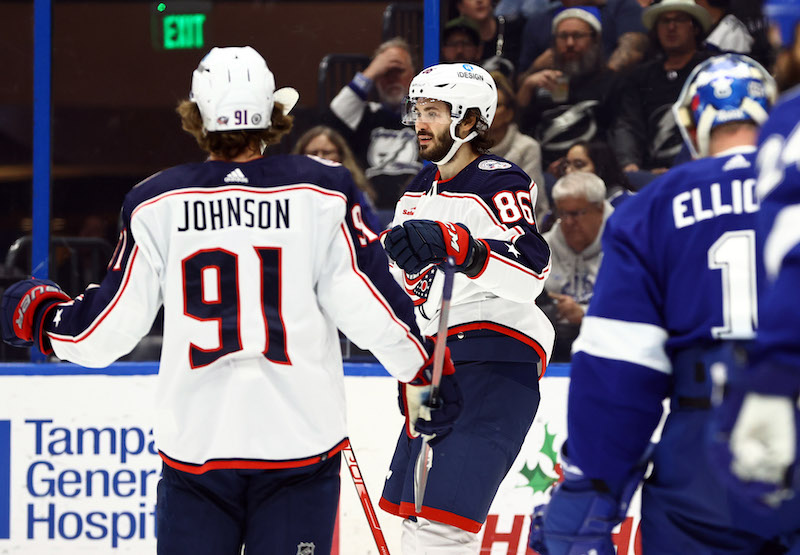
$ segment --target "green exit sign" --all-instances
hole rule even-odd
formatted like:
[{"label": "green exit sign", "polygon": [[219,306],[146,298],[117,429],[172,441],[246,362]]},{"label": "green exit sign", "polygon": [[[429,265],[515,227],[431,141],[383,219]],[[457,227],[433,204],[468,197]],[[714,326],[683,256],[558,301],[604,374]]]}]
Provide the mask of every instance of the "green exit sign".
[{"label": "green exit sign", "polygon": [[151,3],[151,40],[153,48],[157,50],[174,51],[197,49],[205,49],[209,39],[207,26],[212,6],[211,0],[165,0]]},{"label": "green exit sign", "polygon": [[166,50],[179,49],[200,49],[204,47],[204,24],[206,20],[206,14],[175,14],[163,16],[163,47]]}]

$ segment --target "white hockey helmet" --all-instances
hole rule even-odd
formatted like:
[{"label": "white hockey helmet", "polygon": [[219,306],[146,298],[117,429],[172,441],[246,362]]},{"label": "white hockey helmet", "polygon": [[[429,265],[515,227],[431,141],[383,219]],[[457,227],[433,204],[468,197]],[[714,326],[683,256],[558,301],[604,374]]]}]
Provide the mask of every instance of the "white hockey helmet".
[{"label": "white hockey helmet", "polygon": [[203,127],[206,132],[266,129],[270,127],[273,107],[276,100],[282,104],[284,113],[288,113],[300,97],[293,88],[285,88],[275,91],[275,80],[263,57],[250,46],[244,47],[215,47],[203,58],[193,74],[190,100],[197,104],[203,120]]},{"label": "white hockey helmet", "polygon": [[[404,125],[414,125],[418,112],[415,108],[419,99],[431,99],[445,102],[450,106],[451,116],[450,135],[455,142],[450,151],[443,159],[433,162],[439,165],[447,163],[462,144],[476,138],[478,132],[490,128],[496,112],[498,96],[496,84],[490,74],[480,66],[468,63],[457,63],[453,64],[438,64],[425,69],[412,80],[404,108],[403,121]],[[469,108],[475,108],[481,113],[475,129],[463,139],[457,138],[456,129]]]},{"label": "white hockey helmet", "polygon": [[777,98],[777,88],[774,80],[764,67],[752,59],[742,54],[724,54],[712,57],[700,63],[687,78],[678,99],[671,109],[677,125],[694,158],[708,156],[711,131],[720,124],[742,121],[751,121],[760,127],[766,120],[770,109]]}]

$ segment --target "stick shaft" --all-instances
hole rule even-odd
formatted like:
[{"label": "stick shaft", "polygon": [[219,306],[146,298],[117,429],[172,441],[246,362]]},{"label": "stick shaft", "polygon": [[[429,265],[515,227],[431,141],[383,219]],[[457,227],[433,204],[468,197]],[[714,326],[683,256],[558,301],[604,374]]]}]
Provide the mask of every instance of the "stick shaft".
[{"label": "stick shaft", "polygon": [[[439,402],[438,393],[442,376],[446,346],[450,305],[454,278],[454,261],[452,257],[448,257],[444,265],[444,280],[441,307],[439,313],[439,322],[436,341],[433,356],[433,371],[431,381],[429,400],[429,405],[434,408]],[[421,510],[427,483],[428,474],[431,467],[433,454],[428,437],[424,437],[415,465],[414,478],[415,510],[418,515]]]},{"label": "stick shaft", "polygon": [[342,451],[344,459],[347,465],[367,520],[380,555],[390,555],[386,541],[384,537],[376,514],[371,501],[352,447],[348,440]]}]

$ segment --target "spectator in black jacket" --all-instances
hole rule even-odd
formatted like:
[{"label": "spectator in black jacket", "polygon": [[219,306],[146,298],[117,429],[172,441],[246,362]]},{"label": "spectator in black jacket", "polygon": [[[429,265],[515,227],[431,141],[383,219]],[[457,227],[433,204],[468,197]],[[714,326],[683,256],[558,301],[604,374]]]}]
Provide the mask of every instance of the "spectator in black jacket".
[{"label": "spectator in black jacket", "polygon": [[696,65],[711,55],[702,45],[704,36],[711,25],[711,19],[707,11],[692,0],[664,0],[646,9],[643,15],[643,24],[650,30],[651,38],[657,50],[656,58],[634,69],[627,77],[623,87],[618,116],[613,128],[613,143],[619,161],[625,172],[637,172],[642,170],[655,174],[661,174],[671,167],[682,146],[682,139],[672,115],[671,107],[677,99],[685,80]]},{"label": "spectator in black jacket", "polygon": [[492,0],[455,0],[455,7],[459,14],[474,21],[478,26],[481,42],[481,50],[478,57],[482,66],[489,71],[499,71],[510,79],[516,80],[517,64],[519,60],[523,29],[525,25],[525,20],[516,16],[494,16]]},{"label": "spectator in black jacket", "polygon": [[[343,88],[331,102],[329,111],[323,116],[323,121],[341,133],[347,140],[376,193],[375,206],[380,210],[392,210],[409,180],[423,167],[418,156],[416,136],[413,129],[403,125],[401,121],[402,103],[415,72],[411,49],[403,38],[395,38],[381,44],[376,51],[372,61],[364,71],[356,74],[351,82]],[[368,102],[368,95],[374,87],[377,91],[380,102]]]},{"label": "spectator in black jacket", "polygon": [[570,146],[580,140],[604,139],[613,119],[616,102],[615,93],[618,82],[617,74],[606,67],[600,42],[601,27],[598,9],[590,7],[564,9],[553,18],[553,41],[554,61],[551,67],[527,75],[521,82],[517,97],[521,112],[520,127],[523,133],[530,135],[541,144],[543,167],[553,173],[549,166],[563,157]]}]

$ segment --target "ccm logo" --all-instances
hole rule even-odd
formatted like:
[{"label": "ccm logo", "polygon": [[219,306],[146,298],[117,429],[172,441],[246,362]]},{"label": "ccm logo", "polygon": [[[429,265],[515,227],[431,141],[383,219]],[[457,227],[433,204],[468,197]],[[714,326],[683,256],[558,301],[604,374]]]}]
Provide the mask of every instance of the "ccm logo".
[{"label": "ccm logo", "polygon": [[451,247],[455,252],[460,252],[458,240],[458,233],[456,228],[454,224],[448,221],[445,225],[448,231],[450,237],[450,241]]}]

